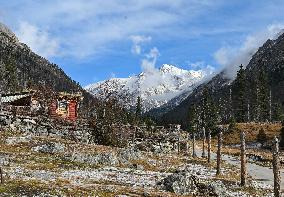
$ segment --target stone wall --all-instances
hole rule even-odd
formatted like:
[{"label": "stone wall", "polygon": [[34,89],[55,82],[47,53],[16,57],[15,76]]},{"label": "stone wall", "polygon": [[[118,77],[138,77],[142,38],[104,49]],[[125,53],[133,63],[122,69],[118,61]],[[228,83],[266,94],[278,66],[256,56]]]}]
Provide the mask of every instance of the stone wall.
[{"label": "stone wall", "polygon": [[85,142],[89,142],[90,137],[92,130],[86,120],[79,120],[74,123],[69,122],[57,119],[51,119],[47,117],[43,116],[32,117],[28,116],[14,116],[8,113],[1,112],[0,115],[0,126],[1,130],[6,130],[15,131],[27,134],[30,134],[38,136],[44,135],[55,136],[60,137],[66,139],[71,139],[76,141]]}]

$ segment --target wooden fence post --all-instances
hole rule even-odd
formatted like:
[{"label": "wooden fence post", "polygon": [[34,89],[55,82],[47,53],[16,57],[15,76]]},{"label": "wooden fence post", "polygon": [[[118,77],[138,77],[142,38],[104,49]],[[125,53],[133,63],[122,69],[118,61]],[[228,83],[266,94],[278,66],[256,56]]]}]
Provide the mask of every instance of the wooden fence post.
[{"label": "wooden fence post", "polygon": [[222,143],[223,139],[222,138],[222,131],[220,128],[218,135],[218,143],[217,158],[217,164],[216,175],[220,175],[221,173],[221,169],[222,155],[221,156]]},{"label": "wooden fence post", "polygon": [[189,155],[189,141],[188,143],[189,137],[189,133],[187,133],[186,138],[186,154]]},{"label": "wooden fence post", "polygon": [[137,126],[134,126],[134,129],[132,135],[132,144],[134,144],[136,136],[136,134]]},{"label": "wooden fence post", "polygon": [[281,181],[279,163],[280,165],[279,158],[279,144],[278,139],[279,138],[275,137],[273,143],[273,166],[274,182],[274,196],[276,197],[280,197],[280,185]]},{"label": "wooden fence post", "polygon": [[202,154],[203,159],[205,156],[205,148],[206,138],[206,134],[204,126],[202,130],[203,130],[203,141]]},{"label": "wooden fence post", "polygon": [[246,184],[246,174],[247,176],[246,171],[246,153],[245,138],[245,134],[242,130],[240,138],[241,140],[241,186],[245,186]]},{"label": "wooden fence post", "polygon": [[196,158],[197,157],[195,149],[195,132],[193,132],[192,136],[193,134],[192,148],[192,157]]},{"label": "wooden fence post", "polygon": [[180,129],[178,128],[177,132],[178,130],[178,142],[177,146],[178,150],[178,154],[180,154],[180,137],[181,139],[180,133]]},{"label": "wooden fence post", "polygon": [[3,171],[1,166],[0,169],[0,183],[3,184],[4,182],[3,175]]},{"label": "wooden fence post", "polygon": [[208,163],[210,163],[211,157],[211,131],[209,131],[208,134],[208,159],[207,157]]}]

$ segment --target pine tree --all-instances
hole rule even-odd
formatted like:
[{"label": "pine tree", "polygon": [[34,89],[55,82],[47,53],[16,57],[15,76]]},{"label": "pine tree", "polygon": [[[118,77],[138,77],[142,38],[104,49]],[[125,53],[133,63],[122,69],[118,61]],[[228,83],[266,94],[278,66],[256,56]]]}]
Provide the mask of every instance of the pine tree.
[{"label": "pine tree", "polygon": [[17,76],[17,68],[15,62],[10,58],[5,64],[5,70],[4,79],[8,80],[7,81],[7,86],[11,92],[15,91],[19,89],[18,84],[19,86]]},{"label": "pine tree", "polygon": [[258,82],[259,93],[258,96],[259,118],[262,122],[263,121],[269,120],[269,91],[268,78],[266,72],[262,69],[259,74],[257,82]]},{"label": "pine tree", "polygon": [[282,104],[279,102],[274,104],[273,115],[272,119],[276,121],[281,121],[283,116],[283,111]]},{"label": "pine tree", "polygon": [[140,121],[142,111],[142,107],[141,100],[140,96],[137,97],[136,110],[135,114],[136,116],[136,120],[139,121]]},{"label": "pine tree", "polygon": [[237,122],[245,122],[246,120],[247,107],[246,88],[246,84],[245,71],[242,64],[241,66],[240,64],[240,68],[237,74],[237,79],[236,77],[235,83],[233,87],[233,105],[235,117]]},{"label": "pine tree", "polygon": [[197,111],[197,108],[195,104],[192,104],[189,108],[189,128],[188,126],[189,132],[196,132],[197,127],[199,123]]},{"label": "pine tree", "polygon": [[207,131],[211,130],[214,131],[215,129],[218,116],[217,115],[217,108],[212,98],[212,96],[207,87],[205,87],[203,91],[201,102],[201,113],[202,125],[206,130]]}]

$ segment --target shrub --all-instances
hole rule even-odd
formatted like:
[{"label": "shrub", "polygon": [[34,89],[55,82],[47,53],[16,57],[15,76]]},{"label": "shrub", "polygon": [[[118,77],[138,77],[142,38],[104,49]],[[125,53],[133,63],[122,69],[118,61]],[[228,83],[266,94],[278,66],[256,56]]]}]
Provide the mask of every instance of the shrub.
[{"label": "shrub", "polygon": [[234,117],[231,117],[229,121],[229,125],[228,129],[229,131],[233,131],[236,127],[236,121]]},{"label": "shrub", "polygon": [[280,141],[279,146],[282,148],[284,148],[284,126],[282,126],[280,134]]},{"label": "shrub", "polygon": [[129,139],[129,135],[128,131],[125,128],[121,130],[117,129],[119,128],[114,128],[110,126],[94,126],[94,129],[92,135],[93,141],[98,144],[102,145],[118,147],[123,147],[127,146],[127,139]]},{"label": "shrub", "polygon": [[258,135],[257,136],[257,142],[259,142],[263,145],[267,140],[267,136],[263,128],[262,127],[259,131]]}]

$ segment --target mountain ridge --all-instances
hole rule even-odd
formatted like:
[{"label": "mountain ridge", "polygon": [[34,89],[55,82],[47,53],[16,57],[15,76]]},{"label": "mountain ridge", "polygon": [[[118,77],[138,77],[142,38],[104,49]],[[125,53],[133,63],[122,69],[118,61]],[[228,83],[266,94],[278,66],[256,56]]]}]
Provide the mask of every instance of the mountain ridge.
[{"label": "mountain ridge", "polygon": [[2,93],[6,93],[11,92],[20,91],[30,86],[39,90],[40,90],[44,87],[48,88],[55,92],[67,91],[71,93],[74,92],[82,92],[84,97],[83,104],[86,109],[90,102],[91,103],[94,98],[80,86],[77,82],[73,80],[57,65],[50,62],[46,59],[38,55],[31,50],[26,44],[19,42],[19,40],[13,32],[4,24],[0,23],[0,88]]},{"label": "mountain ridge", "polygon": [[[257,78],[262,70],[267,74],[269,84],[272,96],[272,103],[281,103],[283,107],[284,105],[284,35],[283,32],[279,37],[274,40],[268,39],[257,51],[252,57],[247,65],[245,65],[245,74],[247,82],[247,87],[251,87],[246,89],[248,100],[253,101],[255,94],[255,87],[258,79]],[[202,92],[205,87],[209,89],[215,102],[220,105],[220,100],[224,108],[221,116],[227,121],[228,121],[230,93],[230,90],[235,81],[234,79],[229,79],[226,74],[226,70],[224,69],[209,81],[200,85],[194,89],[192,93],[184,100],[180,104],[164,114],[160,115],[160,117],[156,117],[160,123],[166,124],[171,123],[177,123],[182,124],[185,129],[188,125],[189,115],[189,109],[191,105],[201,100]],[[255,121],[254,113],[256,109],[254,101],[251,106],[251,119]]]},{"label": "mountain ridge", "polygon": [[206,71],[200,70],[197,71],[193,70],[185,70],[172,65],[167,64],[163,64],[159,69],[152,69],[144,71],[137,75],[126,78],[113,78],[95,83],[96,84],[90,84],[84,88],[91,93],[96,97],[100,99],[105,99],[109,97],[114,97],[123,101],[127,105],[129,109],[134,108],[136,104],[136,99],[139,95],[142,100],[142,106],[144,106],[144,113],[154,108],[156,108],[166,104],[169,101],[176,97],[177,97],[186,92],[189,91],[204,79],[207,75]]}]

